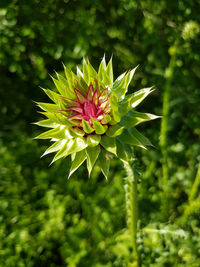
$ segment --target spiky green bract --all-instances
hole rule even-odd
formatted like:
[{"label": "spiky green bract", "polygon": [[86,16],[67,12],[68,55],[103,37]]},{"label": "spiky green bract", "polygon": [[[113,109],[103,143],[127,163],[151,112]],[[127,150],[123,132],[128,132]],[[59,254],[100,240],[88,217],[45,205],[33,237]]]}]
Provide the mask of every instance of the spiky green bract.
[{"label": "spiky green bract", "polygon": [[42,114],[47,118],[36,123],[37,125],[51,129],[37,136],[36,139],[49,139],[54,142],[44,153],[43,156],[54,152],[56,153],[52,161],[52,163],[59,159],[71,155],[72,161],[69,178],[86,160],[89,176],[95,164],[98,164],[106,178],[108,177],[110,163],[110,159],[114,156],[125,162],[130,159],[130,151],[133,146],[145,147],[151,145],[150,141],[134,127],[141,123],[158,118],[158,116],[146,113],[142,113],[135,111],[135,107],[139,105],[153,90],[152,88],[145,88],[131,94],[126,95],[130,83],[137,67],[122,74],[114,81],[113,75],[112,58],[107,65],[104,56],[97,72],[87,59],[83,59],[82,70],[79,67],[76,74],[64,66],[65,77],[56,73],[56,78],[52,78],[57,90],[42,89],[54,103],[45,103],[37,102],[36,104],[43,110]]}]

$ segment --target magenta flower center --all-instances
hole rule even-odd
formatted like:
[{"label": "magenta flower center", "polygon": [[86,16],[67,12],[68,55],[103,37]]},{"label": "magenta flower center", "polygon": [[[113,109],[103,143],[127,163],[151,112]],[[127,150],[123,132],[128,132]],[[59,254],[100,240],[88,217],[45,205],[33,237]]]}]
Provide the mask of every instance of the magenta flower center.
[{"label": "magenta flower center", "polygon": [[84,95],[79,91],[75,87],[74,90],[76,96],[76,100],[72,100],[70,101],[74,103],[74,105],[65,107],[67,109],[62,111],[67,111],[67,112],[71,111],[72,114],[67,118],[71,120],[71,121],[78,122],[78,127],[79,125],[81,128],[81,123],[83,119],[88,122],[92,126],[92,122],[91,118],[97,119],[100,123],[104,116],[110,112],[110,106],[108,96],[108,88],[105,88],[100,94],[97,89],[95,91],[91,82],[87,93],[88,94]]}]

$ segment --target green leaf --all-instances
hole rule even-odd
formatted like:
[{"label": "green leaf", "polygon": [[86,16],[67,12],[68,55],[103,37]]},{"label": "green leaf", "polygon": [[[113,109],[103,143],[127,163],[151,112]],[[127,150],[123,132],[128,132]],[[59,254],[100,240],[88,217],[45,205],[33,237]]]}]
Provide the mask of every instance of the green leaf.
[{"label": "green leaf", "polygon": [[126,162],[128,161],[128,156],[126,152],[125,153],[125,148],[123,144],[121,142],[117,141],[116,140],[117,150],[117,156],[121,161]]},{"label": "green leaf", "polygon": [[90,81],[98,76],[97,73],[90,63],[88,59],[88,69],[90,80]]},{"label": "green leaf", "polygon": [[111,88],[112,84],[111,81],[107,73],[105,72],[103,76],[103,85],[106,86],[110,86]]},{"label": "green leaf", "polygon": [[72,136],[77,137],[84,136],[85,134],[85,132],[84,131],[79,129],[80,128],[70,128],[70,132]]},{"label": "green leaf", "polygon": [[105,136],[102,136],[100,143],[106,150],[116,155],[116,142],[115,138],[113,138],[103,135]]},{"label": "green leaf", "polygon": [[[119,111],[112,110],[112,113],[114,121],[118,123],[119,121],[120,123],[121,117],[121,113],[120,115]],[[112,124],[111,123],[111,125],[112,125]]]},{"label": "green leaf", "polygon": [[68,120],[66,117],[66,116],[59,112],[54,113],[48,112],[39,112],[42,114],[52,121],[54,121],[54,122],[62,125],[71,126],[76,126],[77,124],[73,122]]},{"label": "green leaf", "polygon": [[121,121],[120,120],[120,125],[125,126],[123,127],[129,128],[133,127],[139,124],[147,121],[152,120],[159,118],[161,117],[152,114],[146,113],[142,113],[134,111],[129,111],[127,115],[123,117]]},{"label": "green leaf", "polygon": [[87,147],[86,151],[87,157],[87,167],[89,175],[90,177],[91,172],[96,161],[99,155],[100,151],[100,146],[98,145],[99,146],[91,147]]},{"label": "green leaf", "polygon": [[68,178],[69,179],[72,174],[79,168],[86,159],[87,157],[85,151],[86,150],[83,150],[81,151],[77,153],[76,153],[75,157],[72,162]]},{"label": "green leaf", "polygon": [[112,113],[114,120],[114,121],[119,122],[121,119],[121,115],[118,110],[118,96],[114,93],[112,93],[112,95],[109,102],[110,102],[111,107],[112,109]]},{"label": "green leaf", "polygon": [[136,66],[136,67],[127,73],[126,78],[126,83],[127,89],[132,79],[135,72],[139,65]]},{"label": "green leaf", "polygon": [[41,109],[46,111],[49,112],[57,112],[59,109],[60,111],[60,109],[59,105],[47,103],[37,102],[35,102]]},{"label": "green leaf", "polygon": [[62,103],[62,100],[61,95],[58,94],[51,90],[42,88],[42,89],[45,93],[54,103],[58,104],[58,105]]},{"label": "green leaf", "polygon": [[127,130],[125,129],[121,135],[117,137],[117,138],[121,143],[130,145],[137,146],[141,147],[145,149],[145,146],[134,136]]},{"label": "green leaf", "polygon": [[114,93],[112,91],[112,94],[110,98],[109,103],[111,104],[112,110],[118,111],[118,96]]},{"label": "green leaf", "polygon": [[71,156],[71,161],[73,161],[75,159],[76,153],[72,153]]},{"label": "green leaf", "polygon": [[101,139],[101,136],[99,135],[94,134],[96,135],[88,135],[86,140],[88,145],[88,146],[93,147],[98,145]]},{"label": "green leaf", "polygon": [[56,128],[49,130],[41,134],[34,138],[35,139],[52,139],[50,138],[64,139],[65,137],[64,129],[60,129],[60,127],[56,127]]},{"label": "green leaf", "polygon": [[106,135],[110,137],[115,137],[119,135],[121,135],[121,134],[123,131],[124,127],[121,126],[117,124],[116,125],[110,126],[106,132]]},{"label": "green leaf", "polygon": [[[80,91],[82,95],[86,95],[86,94],[88,91],[88,86],[83,79],[84,78],[80,78],[79,81],[76,77],[74,80],[74,87]],[[81,83],[80,81],[81,79]]]},{"label": "green leaf", "polygon": [[77,76],[79,77],[83,77],[83,74],[81,70],[80,70],[78,66],[77,67]]},{"label": "green leaf", "polygon": [[73,88],[73,79],[70,84],[67,79],[66,79],[61,75],[57,73],[56,73],[59,83],[58,85],[60,89],[61,92],[62,90],[62,93],[61,94],[66,97],[73,99],[75,98],[75,94]]},{"label": "green leaf", "polygon": [[101,121],[102,124],[108,124],[111,120],[111,116],[107,114],[106,113]]},{"label": "green leaf", "polygon": [[79,76],[79,83],[82,89],[81,91],[87,92],[88,90],[88,85],[83,78],[84,77]]},{"label": "green leaf", "polygon": [[126,93],[129,85],[135,72],[135,71],[138,66],[135,67],[135,68],[128,72],[124,75],[123,73],[121,76],[122,78],[118,80],[118,81],[114,83],[113,90],[118,96],[119,98],[119,100],[123,100]]},{"label": "green leaf", "polygon": [[71,129],[72,128],[65,128],[65,138],[69,139],[73,139],[74,138],[74,134],[72,134]]},{"label": "green leaf", "polygon": [[55,152],[59,150],[64,146],[67,141],[68,140],[65,139],[57,141],[53,144],[43,153],[41,157],[42,157],[48,154]]},{"label": "green leaf", "polygon": [[54,163],[56,161],[61,158],[65,157],[69,155],[68,152],[68,151],[72,145],[73,145],[75,141],[74,139],[70,139],[69,141],[65,143],[63,147],[57,152],[52,161],[50,164]]},{"label": "green leaf", "polygon": [[138,91],[132,94],[126,96],[124,100],[119,103],[119,110],[122,115],[125,115],[130,109],[134,108],[140,104],[150,93],[154,91],[153,87],[149,87],[151,88],[145,88]]},{"label": "green leaf", "polygon": [[87,121],[83,120],[82,119],[82,124],[84,132],[88,134],[92,133],[94,130]]},{"label": "green leaf", "polygon": [[151,88],[145,88],[138,91],[134,93],[130,99],[130,102],[131,108],[134,108],[142,102],[149,94],[155,90],[153,87],[149,87]]},{"label": "green leaf", "polygon": [[125,72],[119,76],[114,82],[113,84],[113,88],[117,88],[117,87],[120,83],[126,74],[128,72]]},{"label": "green leaf", "polygon": [[100,64],[98,72],[98,77],[101,82],[103,82],[103,79],[106,69],[105,54]]},{"label": "green leaf", "polygon": [[64,66],[65,75],[67,79],[68,85],[69,83],[69,88],[72,89],[73,89],[73,80],[72,73],[68,68]]},{"label": "green leaf", "polygon": [[108,179],[109,170],[110,166],[110,161],[109,154],[103,149],[101,149],[101,151],[99,155],[99,158],[98,163],[106,179]]},{"label": "green leaf", "polygon": [[152,145],[148,138],[147,138],[140,133],[137,129],[133,128],[132,128],[130,129],[129,130],[129,131],[134,137],[138,139],[140,143],[141,143],[145,146],[152,146]]},{"label": "green leaf", "polygon": [[33,124],[44,127],[52,128],[56,128],[57,124],[51,120],[49,119],[45,119],[47,120],[44,120],[34,123]]},{"label": "green leaf", "polygon": [[97,134],[104,134],[106,131],[108,127],[107,125],[102,125],[100,122],[93,118],[91,118],[92,120],[93,126],[96,133]]},{"label": "green leaf", "polygon": [[78,137],[75,139],[70,139],[62,148],[55,156],[52,162],[50,163],[52,163],[59,159],[63,157],[65,157],[73,153],[76,153],[80,151],[85,149],[87,146],[87,144],[83,138]]},{"label": "green leaf", "polygon": [[88,86],[89,86],[90,81],[89,80],[89,76],[88,67],[87,63],[85,59],[83,59],[83,77]]},{"label": "green leaf", "polygon": [[65,73],[66,79],[67,77],[67,82],[69,86],[68,87],[69,91],[68,89],[68,94],[69,92],[71,93],[66,96],[67,97],[72,99],[76,99],[76,96],[73,89],[75,86],[74,81],[77,80],[78,80],[78,78],[74,73],[64,66]]},{"label": "green leaf", "polygon": [[66,96],[67,96],[65,88],[66,87],[62,85],[64,84],[60,81],[51,76],[52,79],[57,89],[57,90],[61,95]]},{"label": "green leaf", "polygon": [[112,60],[112,56],[106,68],[106,73],[109,78],[111,86],[113,83],[113,73]]},{"label": "green leaf", "polygon": [[76,139],[72,139],[75,141],[71,146],[68,151],[68,155],[72,153],[76,153],[84,149],[88,146],[86,141],[85,138],[79,137],[74,138]]}]

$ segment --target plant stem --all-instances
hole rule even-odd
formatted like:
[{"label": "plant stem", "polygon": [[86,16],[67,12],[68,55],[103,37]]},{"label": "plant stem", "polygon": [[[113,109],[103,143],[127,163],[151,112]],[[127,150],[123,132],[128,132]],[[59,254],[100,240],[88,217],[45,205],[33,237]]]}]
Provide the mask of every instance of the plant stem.
[{"label": "plant stem", "polygon": [[189,197],[189,202],[191,202],[195,198],[198,191],[198,190],[200,183],[200,164],[199,162],[197,173],[192,187]]},{"label": "plant stem", "polygon": [[124,167],[127,173],[127,182],[125,186],[126,198],[127,219],[127,224],[131,237],[131,243],[133,255],[132,253],[131,257],[131,261],[128,265],[134,267],[138,267],[140,266],[138,249],[137,248],[137,232],[138,212],[138,207],[137,186],[137,179],[131,166],[130,163],[124,163]]},{"label": "plant stem", "polygon": [[[161,123],[161,131],[160,142],[162,157],[162,181],[160,181],[160,184],[162,188],[164,193],[164,197],[162,199],[162,208],[163,218],[166,219],[168,218],[168,182],[169,178],[168,161],[168,137],[167,139],[168,129],[169,114],[170,108],[170,96],[172,84],[173,75],[175,66],[176,57],[176,53],[172,53],[170,60],[169,65],[166,71],[166,79],[165,90],[163,96],[163,102],[162,113],[163,117]],[[175,41],[174,45],[175,49],[178,45],[178,43],[179,42]]]}]

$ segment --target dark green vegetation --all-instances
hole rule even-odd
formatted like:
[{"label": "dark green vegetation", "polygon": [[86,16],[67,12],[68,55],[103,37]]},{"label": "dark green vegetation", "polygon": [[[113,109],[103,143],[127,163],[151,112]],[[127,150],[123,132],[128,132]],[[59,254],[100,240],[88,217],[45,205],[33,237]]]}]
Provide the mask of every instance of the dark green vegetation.
[{"label": "dark green vegetation", "polygon": [[135,150],[137,170],[140,174],[139,195],[139,215],[141,232],[138,237],[139,247],[144,267],[177,266],[200,267],[200,198],[199,194],[200,174],[200,53],[200,5],[198,0],[163,1],[133,1],[129,0],[103,1],[67,1],[36,1],[7,1],[1,0],[0,5],[0,185],[0,266],[10,267],[53,266],[85,267],[92,266],[126,266],[129,244],[130,240],[125,231],[126,224],[123,179],[125,175],[121,164],[116,160],[112,162],[109,181],[105,181],[98,168],[93,171],[92,177],[88,180],[86,168],[82,168],[67,182],[68,160],[57,162],[52,166],[48,167],[51,155],[41,160],[40,156],[47,147],[47,143],[43,141],[33,141],[32,138],[41,132],[39,128],[29,124],[42,118],[32,101],[48,101],[39,86],[50,89],[53,85],[48,74],[62,71],[62,62],[71,67],[81,63],[82,57],[87,55],[94,66],[98,64],[105,51],[108,58],[112,53],[115,77],[124,71],[140,64],[129,92],[154,84],[158,89],[139,107],[138,111],[164,115],[163,121],[154,121],[138,128],[151,140],[155,147],[147,151]]}]

